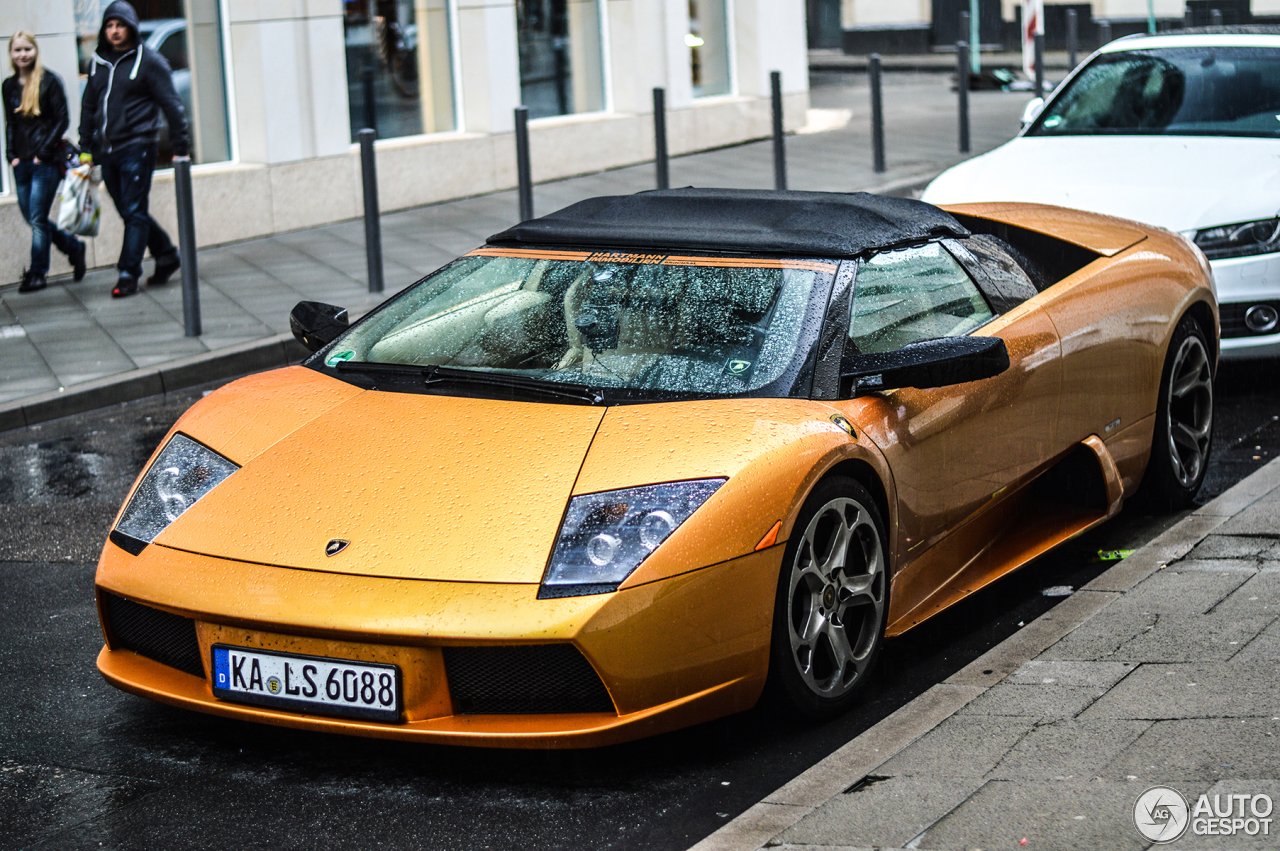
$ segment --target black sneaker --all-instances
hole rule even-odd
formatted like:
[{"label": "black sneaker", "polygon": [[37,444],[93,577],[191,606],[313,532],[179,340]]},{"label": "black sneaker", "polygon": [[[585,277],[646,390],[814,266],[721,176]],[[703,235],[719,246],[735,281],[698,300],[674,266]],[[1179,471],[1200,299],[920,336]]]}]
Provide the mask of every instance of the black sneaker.
[{"label": "black sneaker", "polygon": [[20,284],[18,291],[23,293],[37,291],[43,289],[47,286],[47,280],[45,275],[24,270],[22,282]]},{"label": "black sneaker", "polygon": [[87,249],[86,244],[82,241],[77,240],[68,256],[73,268],[73,279],[76,283],[82,281],[86,273],[86,255]]},{"label": "black sneaker", "polygon": [[154,271],[147,281],[148,286],[165,284],[173,274],[179,269],[181,264],[177,251],[169,255],[164,255],[156,259]]},{"label": "black sneaker", "polygon": [[137,279],[127,275],[121,275],[118,280],[116,285],[111,292],[112,298],[121,298],[133,295],[138,292],[138,284]]}]

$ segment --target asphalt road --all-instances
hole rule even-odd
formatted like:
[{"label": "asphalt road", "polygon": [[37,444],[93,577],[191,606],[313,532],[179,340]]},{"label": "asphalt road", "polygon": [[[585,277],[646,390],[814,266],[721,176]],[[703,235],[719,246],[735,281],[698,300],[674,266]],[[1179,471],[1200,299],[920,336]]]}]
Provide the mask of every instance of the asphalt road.
[{"label": "asphalt road", "polygon": [[[1127,508],[1121,517],[887,646],[873,697],[842,719],[814,727],[794,724],[761,709],[647,741],[590,752],[500,752],[399,744],[260,727],[176,710],[121,693],[102,682],[92,663],[102,641],[92,601],[92,569],[111,518],[140,466],[180,412],[200,395],[198,390],[177,397],[147,400],[0,436],[0,581],[5,611],[0,636],[0,848],[139,849],[172,848],[683,849],[1061,600],[1042,592],[1054,586],[1078,587],[1106,566],[1098,552],[1137,547],[1173,521]],[[1280,452],[1280,370],[1265,364],[1224,367],[1219,380],[1214,454],[1203,497],[1207,500]]]}]

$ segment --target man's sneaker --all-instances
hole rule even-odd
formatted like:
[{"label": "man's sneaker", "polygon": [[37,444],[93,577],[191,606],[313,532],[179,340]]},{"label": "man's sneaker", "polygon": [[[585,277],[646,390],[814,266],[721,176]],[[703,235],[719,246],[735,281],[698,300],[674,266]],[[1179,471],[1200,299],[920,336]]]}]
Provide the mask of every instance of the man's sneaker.
[{"label": "man's sneaker", "polygon": [[121,298],[133,295],[138,291],[138,284],[137,279],[127,275],[121,275],[119,278],[115,287],[111,292],[112,298]]},{"label": "man's sneaker", "polygon": [[180,268],[181,263],[176,251],[171,254],[162,256],[156,259],[154,271],[147,281],[147,285],[161,285],[167,282],[172,275]]},{"label": "man's sneaker", "polygon": [[87,249],[86,244],[82,241],[77,240],[74,244],[71,251],[68,256],[73,268],[73,279],[76,283],[82,281],[86,273],[86,257]]},{"label": "man's sneaker", "polygon": [[23,277],[18,289],[19,292],[31,292],[43,289],[47,286],[47,280],[45,275],[24,270]]}]

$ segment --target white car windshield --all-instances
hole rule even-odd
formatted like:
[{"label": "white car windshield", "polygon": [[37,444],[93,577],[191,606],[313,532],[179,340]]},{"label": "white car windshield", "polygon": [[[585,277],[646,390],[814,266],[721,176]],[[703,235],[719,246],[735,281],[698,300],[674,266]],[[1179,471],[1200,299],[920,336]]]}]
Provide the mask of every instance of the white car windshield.
[{"label": "white car windshield", "polygon": [[1033,136],[1082,135],[1175,135],[1280,137],[1280,48],[1242,47],[1189,47],[1136,50],[1100,55],[1052,100],[1027,133]]},{"label": "white car windshield", "polygon": [[413,287],[335,342],[324,358],[326,367],[348,370],[367,364],[436,367],[539,381],[611,389],[721,395],[751,392],[772,382],[806,352],[802,331],[812,298],[827,293],[837,264],[831,261],[760,258],[695,257],[648,253],[550,251],[485,248],[471,253]]}]

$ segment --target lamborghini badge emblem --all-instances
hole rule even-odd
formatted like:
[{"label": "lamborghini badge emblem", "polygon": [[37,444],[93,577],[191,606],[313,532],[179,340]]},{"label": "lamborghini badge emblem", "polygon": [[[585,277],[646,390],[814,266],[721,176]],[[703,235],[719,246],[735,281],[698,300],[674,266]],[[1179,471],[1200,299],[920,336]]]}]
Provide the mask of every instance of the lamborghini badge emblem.
[{"label": "lamborghini badge emblem", "polygon": [[840,414],[834,414],[829,417],[830,422],[831,422],[851,436],[857,438],[853,427],[849,420]]},{"label": "lamborghini badge emblem", "polygon": [[350,541],[342,539],[331,539],[328,543],[325,549],[326,556],[331,557],[341,552],[349,546]]}]

